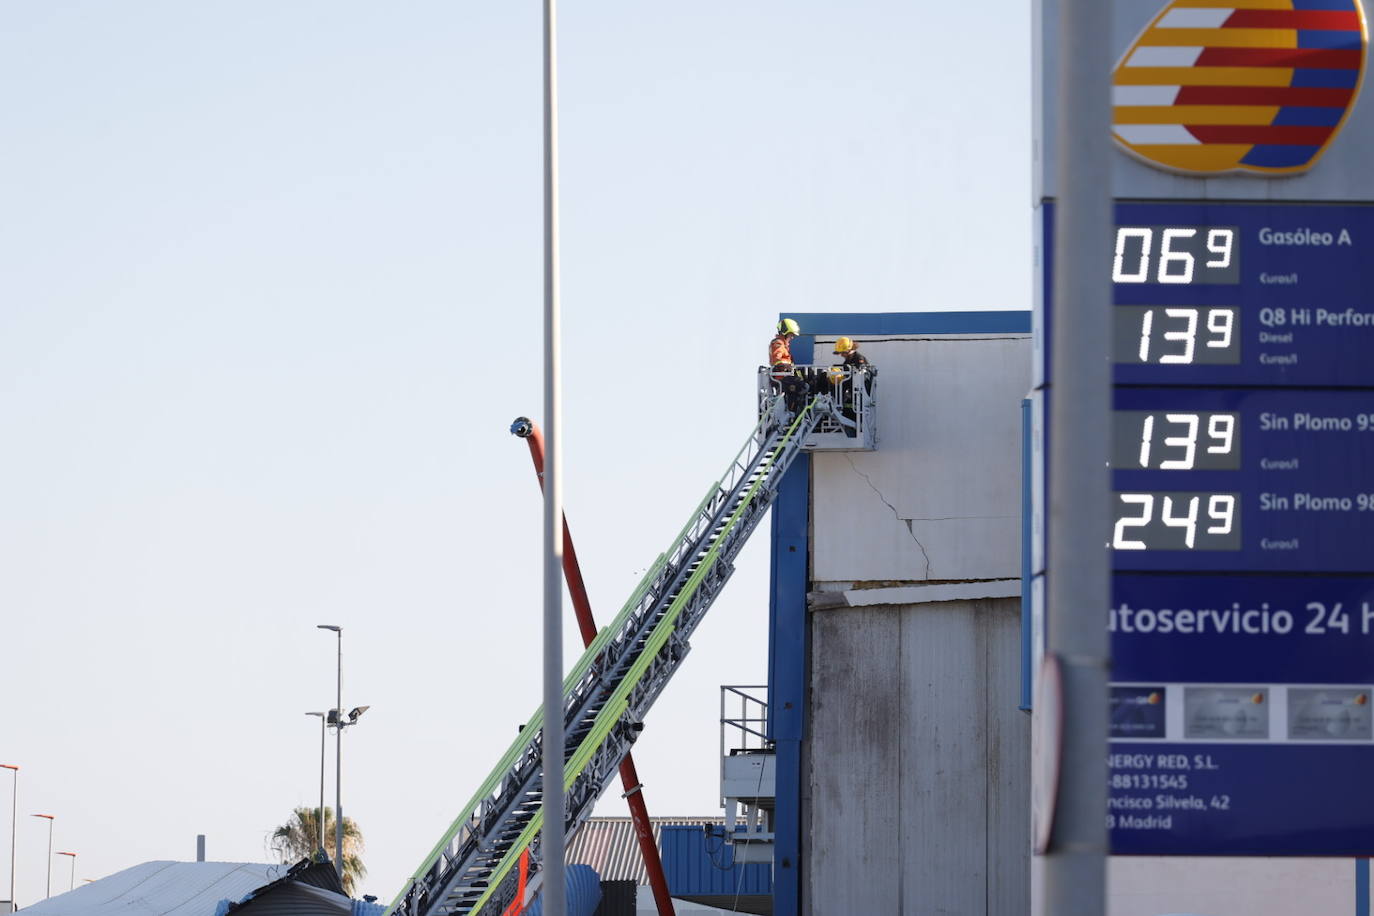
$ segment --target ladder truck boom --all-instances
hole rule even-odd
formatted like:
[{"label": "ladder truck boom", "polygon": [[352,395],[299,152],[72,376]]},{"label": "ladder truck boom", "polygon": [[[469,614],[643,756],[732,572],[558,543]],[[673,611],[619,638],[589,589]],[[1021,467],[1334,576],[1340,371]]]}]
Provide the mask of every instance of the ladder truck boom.
[{"label": "ladder truck boom", "polygon": [[[690,650],[689,638],[734,571],[733,561],[773,501],[783,476],[809,439],[837,438],[839,448],[873,449],[871,383],[850,385],[843,394],[814,394],[794,412],[787,411],[782,395],[769,390],[761,373],[760,421],[722,476],[710,488],[670,547],[658,557],[611,624],[599,631],[563,681],[565,825],[569,837],[584,822],[638,736],[645,715]],[[541,760],[544,709],[537,709],[486,779],[385,912],[387,916],[465,916],[505,913],[528,876],[523,860],[532,874],[540,859],[537,838],[543,823]]]}]

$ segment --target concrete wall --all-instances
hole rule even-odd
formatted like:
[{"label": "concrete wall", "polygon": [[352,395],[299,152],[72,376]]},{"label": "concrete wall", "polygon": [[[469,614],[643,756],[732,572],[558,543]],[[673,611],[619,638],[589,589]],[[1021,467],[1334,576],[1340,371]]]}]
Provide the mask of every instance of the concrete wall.
[{"label": "concrete wall", "polygon": [[[1029,716],[1018,710],[1020,667],[1020,402],[1030,383],[1031,352],[1029,335],[928,335],[857,340],[878,369],[878,452],[816,454],[813,460],[808,724],[803,749],[803,913],[1022,914],[1029,912]],[[826,361],[828,339],[819,338],[817,362]]]},{"label": "concrete wall", "polygon": [[1019,691],[1019,602],[1012,598],[917,605],[832,609],[812,613],[811,707],[804,803],[806,914],[885,913],[1025,914],[1028,910],[1029,884],[1027,776],[1029,769],[1029,717],[1016,710]]},{"label": "concrete wall", "polygon": [[[905,581],[989,579],[1020,579],[1020,403],[1029,388],[1031,376],[1030,338],[1025,335],[993,337],[943,336],[860,341],[862,350],[878,368],[878,450],[870,453],[817,453],[814,458],[812,579],[816,581]],[[817,354],[829,354],[825,340],[817,343]]]}]

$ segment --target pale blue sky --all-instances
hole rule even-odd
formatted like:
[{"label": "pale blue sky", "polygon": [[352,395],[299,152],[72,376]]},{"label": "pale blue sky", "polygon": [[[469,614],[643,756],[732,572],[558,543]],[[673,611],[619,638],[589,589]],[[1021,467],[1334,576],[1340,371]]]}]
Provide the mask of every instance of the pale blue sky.
[{"label": "pale blue sky", "polygon": [[[157,858],[192,858],[196,833],[208,833],[212,859],[261,860],[270,828],[317,795],[318,726],[302,712],[331,705],[334,643],[315,623],[345,625],[345,704],[374,707],[345,740],[345,807],[369,838],[367,891],[390,900],[538,702],[540,506],[525,447],[506,432],[512,417],[541,410],[540,8],[537,3],[186,2],[15,0],[0,10],[0,453],[0,762],[20,764],[19,903],[42,896],[45,831],[29,812],[56,813],[56,848],[78,851],[77,881]],[[1029,13],[1027,5],[704,1],[677,5],[611,0],[561,5],[561,53],[567,507],[598,616],[608,620],[752,427],[752,379],[778,312],[1029,308],[1031,293]],[[683,672],[661,699],[636,752],[654,814],[709,814],[717,811],[717,686],[766,678],[766,537],[744,552],[735,581],[699,631]],[[7,783],[0,777],[0,821],[9,813]]]}]

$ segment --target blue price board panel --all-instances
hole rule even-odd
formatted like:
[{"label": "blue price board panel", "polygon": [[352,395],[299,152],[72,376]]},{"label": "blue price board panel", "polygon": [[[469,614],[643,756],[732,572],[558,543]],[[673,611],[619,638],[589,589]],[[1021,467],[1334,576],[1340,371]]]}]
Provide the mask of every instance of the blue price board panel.
[{"label": "blue price board panel", "polygon": [[[1220,203],[1118,202],[1111,246],[1112,312],[1113,411],[1111,421],[1113,602],[1108,614],[1112,651],[1108,821],[1114,854],[1367,856],[1374,853],[1374,795],[1364,788],[1374,767],[1374,294],[1374,205],[1231,202]],[[1045,204],[1042,241],[1043,303],[1036,313],[1037,385],[1050,384],[1054,257],[1053,204]],[[1045,415],[1035,415],[1042,464],[1056,447]],[[1037,528],[1034,571],[1044,569],[1048,546]],[[1036,501],[1042,518],[1049,500],[1041,467]]]},{"label": "blue price board panel", "polygon": [[1112,430],[1113,510],[1112,547],[1117,570],[1374,572],[1374,390],[1213,389],[1115,388]]},{"label": "blue price board panel", "polygon": [[1374,761],[1374,746],[1350,745],[1311,747],[1288,745],[1111,742],[1109,754],[1108,820],[1112,853],[1150,855],[1294,855],[1369,856],[1374,850],[1374,793],[1365,790]]},{"label": "blue price board panel", "polygon": [[1254,854],[1369,855],[1374,849],[1374,794],[1362,790],[1374,759],[1374,577],[1161,575],[1117,573],[1109,621],[1113,660],[1108,824],[1116,854]]},{"label": "blue price board panel", "polygon": [[1109,617],[1114,680],[1134,682],[1205,683],[1374,684],[1374,576],[1335,576],[1173,575],[1118,573],[1113,578],[1113,601]]},{"label": "blue price board panel", "polygon": [[[1123,384],[1250,386],[1367,386],[1373,380],[1367,355],[1374,346],[1374,300],[1365,293],[1374,287],[1374,206],[1231,203],[1117,203],[1112,265],[1115,380]],[[1045,346],[1039,381],[1049,382],[1054,252],[1052,203],[1043,208],[1044,283],[1038,340]]]}]

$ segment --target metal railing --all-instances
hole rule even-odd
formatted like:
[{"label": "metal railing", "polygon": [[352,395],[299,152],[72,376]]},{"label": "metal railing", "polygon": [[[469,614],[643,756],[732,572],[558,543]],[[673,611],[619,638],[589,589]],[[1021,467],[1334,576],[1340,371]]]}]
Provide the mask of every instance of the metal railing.
[{"label": "metal railing", "polygon": [[[762,751],[771,749],[772,742],[767,735],[767,685],[722,685],[720,700],[720,782],[723,787],[726,777],[725,760],[727,756],[727,734],[737,735],[729,744],[729,751]],[[738,715],[728,715],[732,704],[738,708]],[[722,793],[719,800],[722,807],[727,803]]]},{"label": "metal railing", "polygon": [[876,444],[875,432],[876,404],[875,394],[877,371],[874,367],[825,366],[813,364],[793,365],[790,372],[780,372],[764,365],[757,369],[757,395],[759,414],[763,418],[772,413],[774,423],[786,422],[789,416],[785,406],[785,387],[801,385],[802,400],[816,400],[819,415],[802,448],[809,450],[846,450],[873,449]]}]

